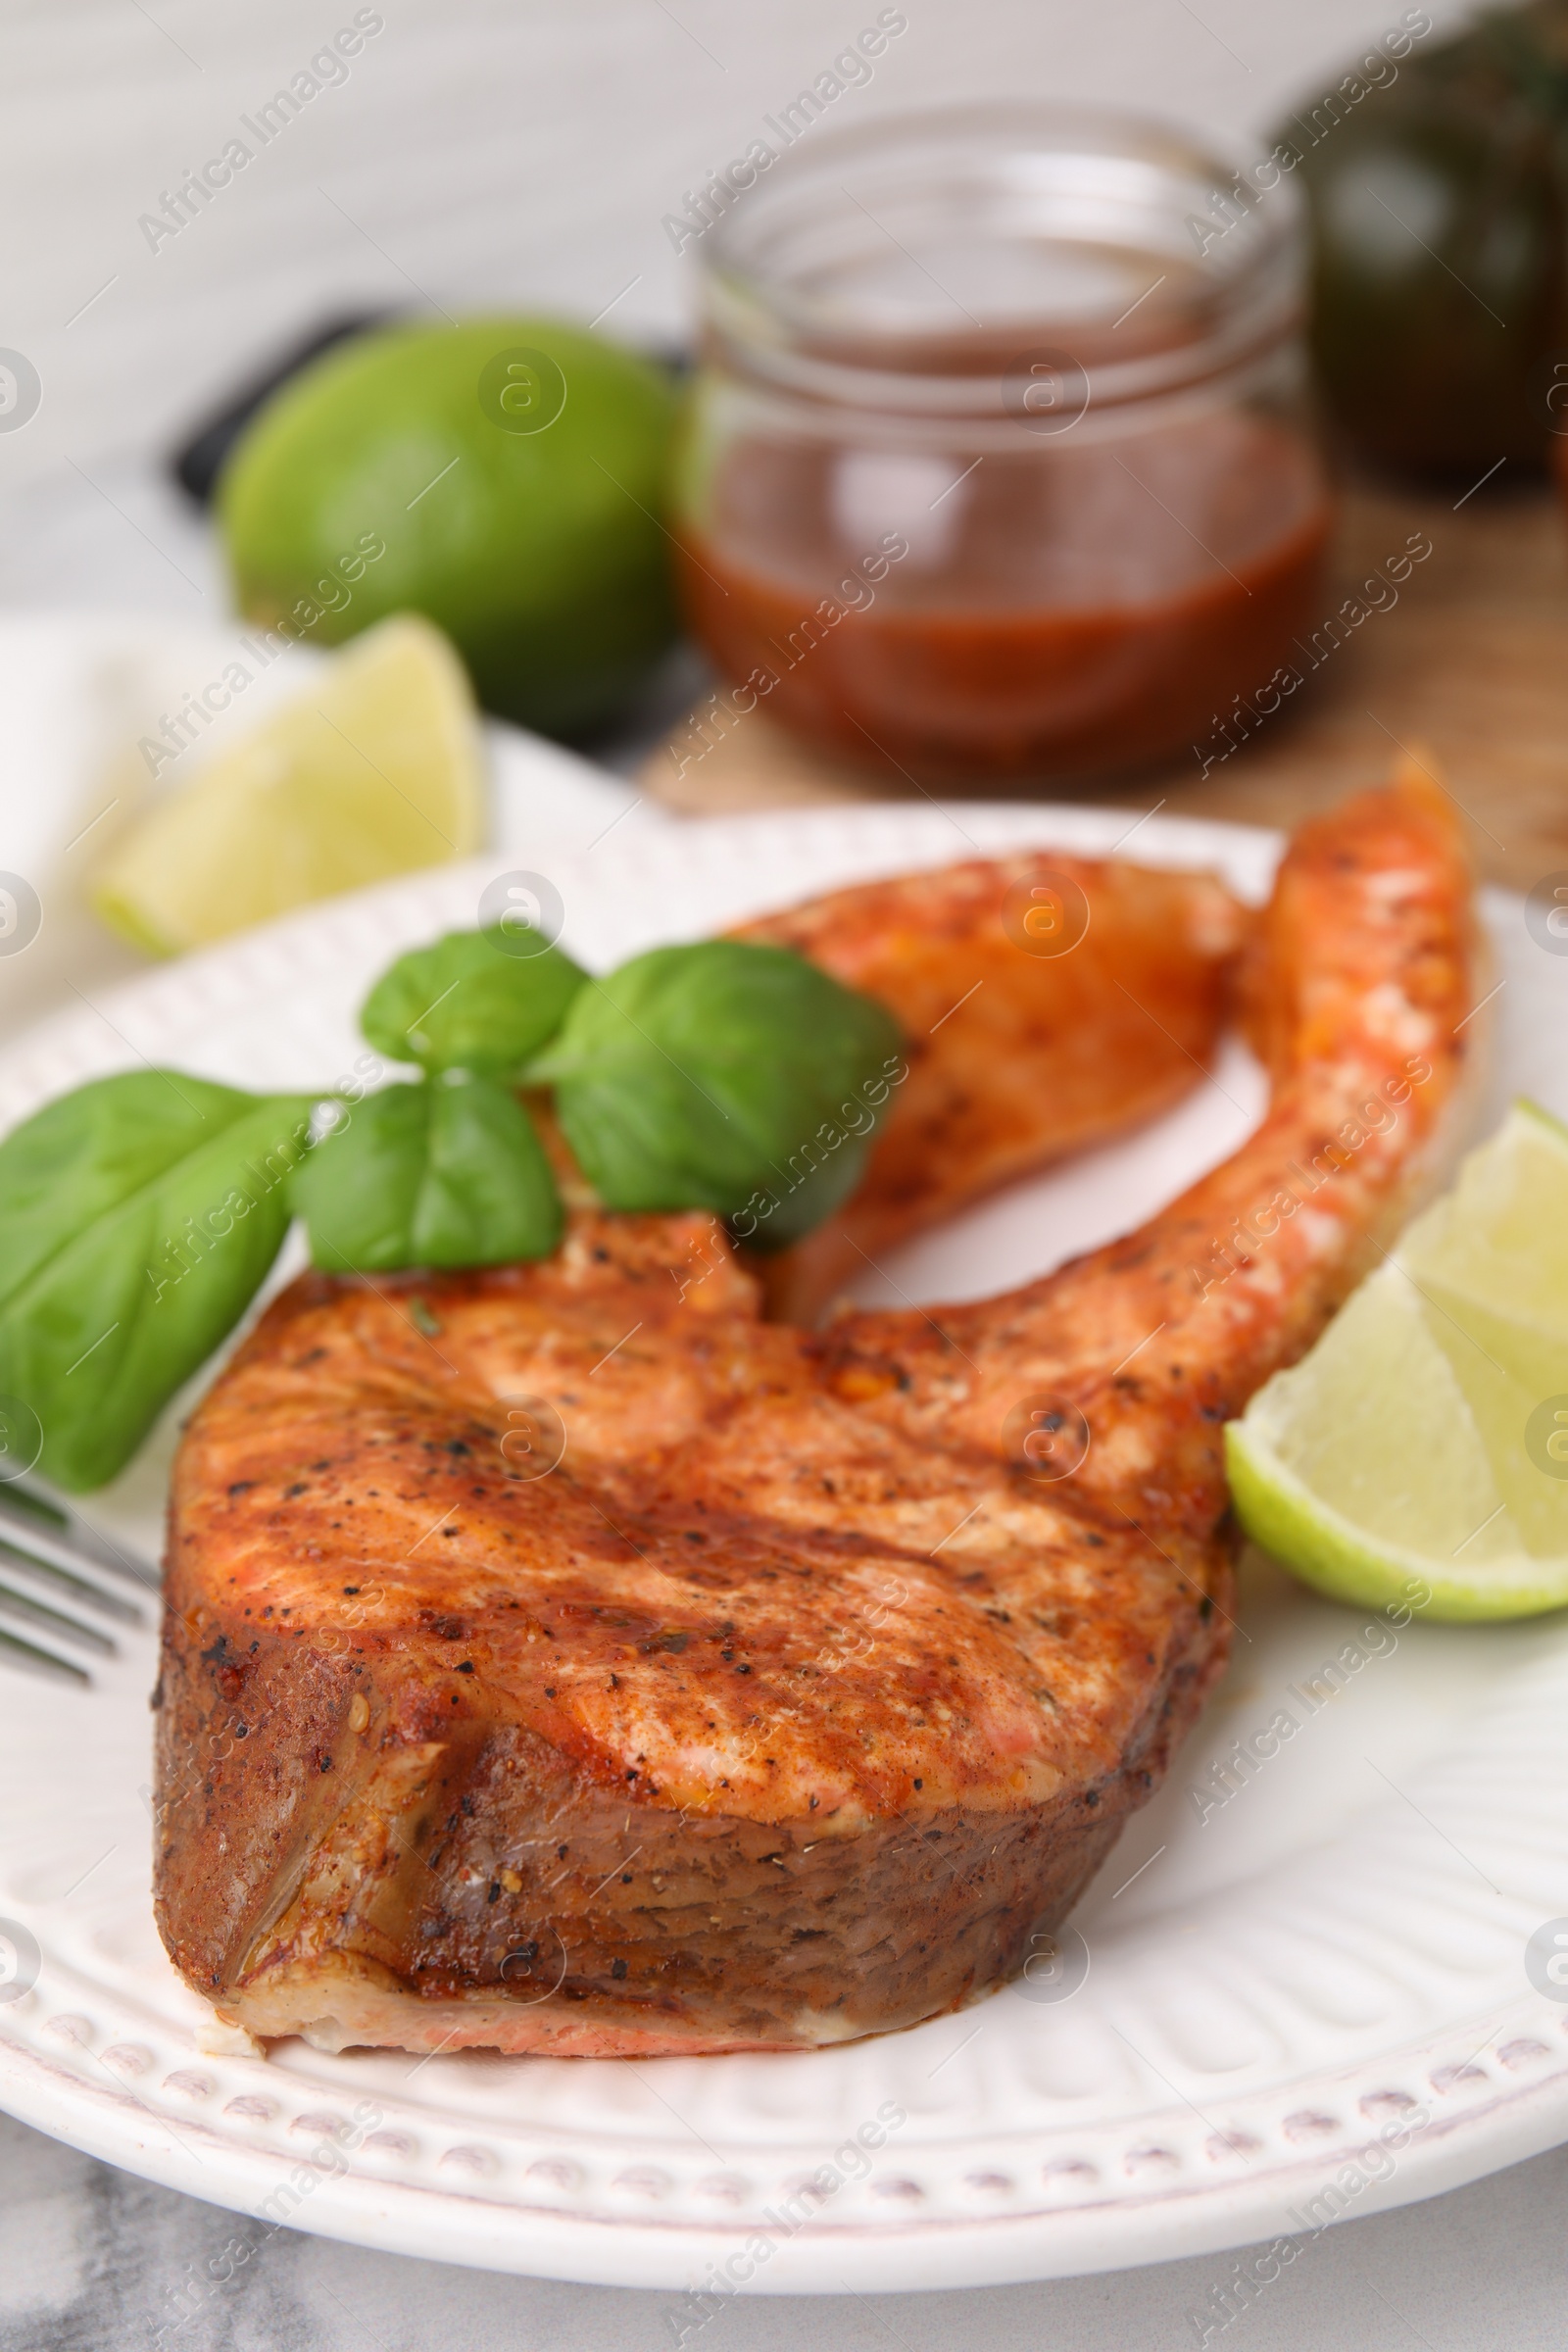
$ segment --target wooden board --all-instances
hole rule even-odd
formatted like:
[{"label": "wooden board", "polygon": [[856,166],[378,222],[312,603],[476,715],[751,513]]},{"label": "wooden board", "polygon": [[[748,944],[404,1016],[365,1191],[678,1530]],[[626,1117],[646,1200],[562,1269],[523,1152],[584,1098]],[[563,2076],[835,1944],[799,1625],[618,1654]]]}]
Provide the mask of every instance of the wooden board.
[{"label": "wooden board", "polygon": [[[1389,605],[1390,588],[1373,590],[1386,609],[1369,612],[1251,739],[1201,771],[1200,752],[1130,781],[1029,794],[1289,826],[1312,809],[1383,775],[1399,743],[1432,761],[1470,819],[1479,866],[1488,877],[1526,890],[1544,873],[1568,867],[1568,524],[1560,499],[1544,488],[1505,489],[1503,477],[1466,497],[1417,496],[1362,485],[1346,493],[1338,528],[1325,620],[1415,532],[1433,548]],[[796,743],[760,710],[712,734],[711,748],[691,757],[701,739],[685,724],[646,763],[640,781],[662,805],[685,813],[706,814],[908,795],[912,787],[833,760]]]}]

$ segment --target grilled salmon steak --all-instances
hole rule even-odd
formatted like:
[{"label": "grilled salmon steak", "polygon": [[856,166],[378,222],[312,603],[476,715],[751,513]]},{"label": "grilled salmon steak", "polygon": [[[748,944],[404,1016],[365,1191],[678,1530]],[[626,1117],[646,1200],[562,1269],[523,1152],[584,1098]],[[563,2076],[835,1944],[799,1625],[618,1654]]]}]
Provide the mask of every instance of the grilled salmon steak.
[{"label": "grilled salmon steak", "polygon": [[[1246,956],[1245,1000],[1273,1097],[1252,1140],[1140,1231],[996,1300],[926,1312],[843,1312],[817,1332],[761,1317],[757,1285],[710,1217],[576,1214],[552,1259],[458,1275],[301,1279],[277,1299],[202,1403],[182,1444],[172,1500],[160,1728],[158,1915],[167,1945],[189,1982],[254,2034],[352,2044],[614,2055],[809,2047],[915,2023],[1006,1979],[1064,1916],[1165,1767],[1223,1665],[1233,1601],[1220,1430],[1265,1377],[1303,1350],[1442,1162],[1474,1026],[1469,872],[1446,802],[1416,774],[1302,828]],[[1214,884],[1163,876],[1166,914],[1194,913],[1142,952],[1155,1029],[1211,1018],[1230,943]],[[984,868],[965,867],[950,887],[968,906],[948,997],[920,995],[910,1038],[984,959]],[[981,976],[1046,1009],[1073,960],[1019,952]],[[943,877],[920,875],[861,904],[939,938]],[[848,955],[853,895],[781,921],[784,936]],[[1012,1092],[1004,1044],[989,1065],[969,1048],[967,1119]],[[910,944],[859,964],[897,1003],[899,971],[936,964]],[[943,1028],[921,1062],[940,1162]],[[1168,1100],[1173,1070],[1134,1059],[1129,1095]],[[1096,922],[1126,877],[1079,868]],[[1086,997],[1080,1017],[1104,1039],[1131,1033]]]}]

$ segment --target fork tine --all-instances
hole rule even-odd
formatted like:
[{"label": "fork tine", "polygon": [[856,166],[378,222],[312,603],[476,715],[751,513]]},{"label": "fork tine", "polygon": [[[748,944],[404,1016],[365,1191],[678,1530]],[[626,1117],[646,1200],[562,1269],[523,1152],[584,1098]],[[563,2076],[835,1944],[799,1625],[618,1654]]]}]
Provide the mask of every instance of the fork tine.
[{"label": "fork tine", "polygon": [[47,1563],[68,1573],[115,1574],[140,1585],[145,1590],[156,1592],[159,1584],[152,1572],[124,1558],[101,1559],[81,1546],[53,1534],[9,1509],[5,1500],[0,1498],[0,1546],[20,1555]]},{"label": "fork tine", "polygon": [[90,1688],[93,1679],[84,1668],[23,1640],[0,1627],[0,1656],[20,1664],[25,1671]]},{"label": "fork tine", "polygon": [[144,1613],[122,1594],[27,1551],[0,1532],[0,1560],[43,1581],[77,1603],[126,1624],[144,1625]]},{"label": "fork tine", "polygon": [[[26,1587],[35,1581],[72,1604],[127,1625],[144,1625],[144,1614],[133,1602],[99,1580],[118,1576],[157,1594],[157,1574],[89,1528],[88,1537],[107,1556],[74,1538],[79,1521],[48,1497],[13,1481],[0,1484],[0,1563],[26,1582],[0,1581],[0,1609],[38,1630],[42,1640],[73,1643],[111,1658],[119,1653],[116,1642],[97,1627],[53,1606]],[[93,1677],[72,1658],[26,1639],[0,1623],[0,1663],[90,1689]]]},{"label": "fork tine", "polygon": [[0,1581],[0,1609],[8,1610],[38,1626],[42,1631],[55,1633],[62,1639],[74,1642],[107,1656],[118,1656],[118,1645],[103,1632],[58,1610]]},{"label": "fork tine", "polygon": [[45,1521],[63,1535],[69,1533],[70,1515],[66,1510],[15,1480],[6,1481],[3,1490],[3,1508],[19,1509],[29,1519]]}]

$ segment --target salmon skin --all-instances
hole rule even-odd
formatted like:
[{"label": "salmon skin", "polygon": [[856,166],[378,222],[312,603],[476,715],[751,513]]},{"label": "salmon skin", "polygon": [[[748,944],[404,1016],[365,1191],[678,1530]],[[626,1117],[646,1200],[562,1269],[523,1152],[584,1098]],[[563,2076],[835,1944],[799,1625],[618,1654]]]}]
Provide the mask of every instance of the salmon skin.
[{"label": "salmon skin", "polygon": [[318,2043],[616,2055],[807,2048],[918,2022],[1008,1979],[1072,1907],[1132,1811],[1149,1797],[1224,1664],[1233,1592],[1220,1429],[1266,1376],[1300,1353],[1442,1164],[1455,1130],[1474,997],[1470,873],[1446,803],[1413,772],[1301,829],[1248,953],[1248,1018],[1271,1075],[1271,1107],[1247,1146],[1136,1233],[997,1299],[947,1309],[842,1313],[816,1332],[762,1318],[757,1283],[708,1216],[626,1217],[580,1208],[551,1260],[458,1275],[301,1279],[275,1302],[194,1415],[174,1473],[159,1729],[157,1917],[174,1962],[224,2016],[265,2036],[300,2032]]}]

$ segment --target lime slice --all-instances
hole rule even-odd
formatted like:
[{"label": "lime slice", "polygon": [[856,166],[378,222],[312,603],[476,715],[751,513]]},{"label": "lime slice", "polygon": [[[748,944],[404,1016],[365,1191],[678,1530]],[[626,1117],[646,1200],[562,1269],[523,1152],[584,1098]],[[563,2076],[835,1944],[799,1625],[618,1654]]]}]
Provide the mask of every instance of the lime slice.
[{"label": "lime slice", "polygon": [[312,901],[470,854],[480,843],[483,821],[482,756],[471,695],[462,664],[441,632],[419,617],[401,614],[371,629],[318,671],[312,686],[236,744],[218,753],[188,786],[156,808],[118,848],[93,884],[93,904],[109,925],[152,953],[170,954],[212,940]]},{"label": "lime slice", "polygon": [[1378,1607],[1414,1599],[1428,1616],[1457,1620],[1513,1617],[1568,1605],[1568,1130],[1535,1105],[1516,1104],[1496,1136],[1465,1160],[1453,1191],[1408,1227],[1393,1255],[1362,1285],[1301,1363],[1268,1381],[1226,1434],[1228,1467],[1237,1513],[1248,1535],[1310,1583],[1337,1597]]}]

